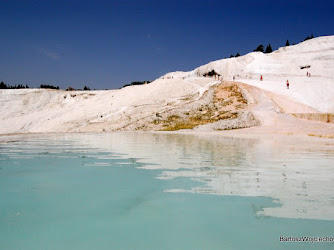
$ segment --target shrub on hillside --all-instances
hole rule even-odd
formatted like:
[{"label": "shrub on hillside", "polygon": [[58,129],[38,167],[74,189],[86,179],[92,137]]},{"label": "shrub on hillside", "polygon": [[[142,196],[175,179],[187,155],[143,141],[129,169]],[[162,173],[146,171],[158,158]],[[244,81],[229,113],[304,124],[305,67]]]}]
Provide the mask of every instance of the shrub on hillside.
[{"label": "shrub on hillside", "polygon": [[216,75],[220,76],[221,75],[216,72],[214,71],[216,70],[211,70],[211,71],[204,74],[203,75],[204,77],[208,76],[211,77]]},{"label": "shrub on hillside", "polygon": [[29,88],[28,84],[27,86],[26,84],[25,86],[21,84],[17,85],[13,85],[13,86],[8,85],[3,82],[1,82],[0,85],[0,89],[18,89]]},{"label": "shrub on hillside", "polygon": [[74,91],[75,89],[70,86],[65,90],[68,91]]},{"label": "shrub on hillside", "polygon": [[264,52],[264,47],[262,44],[258,46],[254,51],[255,52]]},{"label": "shrub on hillside", "polygon": [[122,88],[130,86],[139,85],[148,84],[152,82],[150,81],[135,81],[133,82],[129,83],[131,84],[125,84]]},{"label": "shrub on hillside", "polygon": [[40,88],[51,89],[59,89],[59,86],[47,85],[42,85],[44,84],[40,85]]},{"label": "shrub on hillside", "polygon": [[310,38],[310,36],[309,36],[304,39],[304,41],[306,41],[314,38],[313,33]]}]

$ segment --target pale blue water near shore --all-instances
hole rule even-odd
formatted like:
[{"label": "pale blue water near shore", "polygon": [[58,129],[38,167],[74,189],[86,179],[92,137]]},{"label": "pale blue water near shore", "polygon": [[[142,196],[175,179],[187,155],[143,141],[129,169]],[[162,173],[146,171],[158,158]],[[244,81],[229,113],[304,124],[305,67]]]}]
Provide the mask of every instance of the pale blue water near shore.
[{"label": "pale blue water near shore", "polygon": [[333,249],[334,243],[280,242],[280,237],[300,237],[307,236],[334,237],[334,143],[323,141],[276,139],[245,139],[188,135],[140,133],[115,133],[109,134],[33,136],[10,138],[0,144],[0,249],[297,249]]}]

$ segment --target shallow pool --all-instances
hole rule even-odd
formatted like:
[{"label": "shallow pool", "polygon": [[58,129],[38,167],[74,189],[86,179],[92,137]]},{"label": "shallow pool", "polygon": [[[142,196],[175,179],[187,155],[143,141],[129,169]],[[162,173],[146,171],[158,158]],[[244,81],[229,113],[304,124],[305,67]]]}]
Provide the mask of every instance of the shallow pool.
[{"label": "shallow pool", "polygon": [[[82,134],[14,137],[0,144],[0,239],[1,249],[268,249],[304,248],[334,249],[334,221],[334,145],[325,141],[282,138],[260,138],[246,139],[215,136],[149,133],[114,133],[110,134]],[[310,242],[310,240],[326,240],[327,242]]]}]

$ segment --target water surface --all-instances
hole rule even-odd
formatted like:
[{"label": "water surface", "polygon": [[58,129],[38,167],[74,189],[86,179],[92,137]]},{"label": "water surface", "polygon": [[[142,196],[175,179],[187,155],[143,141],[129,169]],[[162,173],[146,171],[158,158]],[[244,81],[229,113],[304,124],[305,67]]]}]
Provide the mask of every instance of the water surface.
[{"label": "water surface", "polygon": [[306,140],[270,138],[245,139],[200,135],[137,133],[116,133],[110,134],[63,135],[16,137],[0,144],[0,237],[1,249],[254,249],[307,248],[332,249],[334,243],[280,242],[280,236],[334,236],[334,147],[332,143]]}]

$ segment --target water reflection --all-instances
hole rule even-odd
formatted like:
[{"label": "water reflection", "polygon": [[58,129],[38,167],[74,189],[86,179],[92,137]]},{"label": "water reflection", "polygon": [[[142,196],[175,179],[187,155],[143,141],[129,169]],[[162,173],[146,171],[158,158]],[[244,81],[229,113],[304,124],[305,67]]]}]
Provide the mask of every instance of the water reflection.
[{"label": "water reflection", "polygon": [[261,196],[274,198],[282,206],[262,209],[258,214],[281,217],[319,219],[334,220],[334,148],[333,144],[326,145],[326,141],[307,141],[303,139],[280,138],[254,139],[225,137],[212,135],[193,135],[146,133],[130,133],[124,134],[120,133],[100,136],[86,137],[86,143],[98,148],[104,148],[114,152],[124,153],[131,157],[140,158],[142,163],[148,162],[157,164],[146,166],[147,169],[163,169],[162,173],[157,177],[161,179],[169,179],[181,177],[188,177],[206,184],[186,190],[176,188],[165,191],[172,192],[185,192],[206,193],[220,195],[249,196]]},{"label": "water reflection", "polygon": [[[256,213],[260,215],[290,218],[301,218],[334,220],[334,144],[324,141],[284,138],[235,138],[204,134],[193,135],[152,133],[114,133],[110,134],[57,135],[53,138],[67,141],[62,149],[83,152],[85,147],[103,152],[112,152],[113,156],[121,159],[124,154],[126,158],[140,159],[140,163],[147,163],[143,168],[150,169],[161,169],[161,174],[156,178],[163,179],[172,179],[182,177],[191,178],[204,184],[186,189],[172,188],[165,192],[188,192],[236,196],[261,196],[274,198],[282,206],[264,208]],[[102,153],[101,157],[108,165],[108,155]],[[52,150],[60,149],[56,144]]]}]

